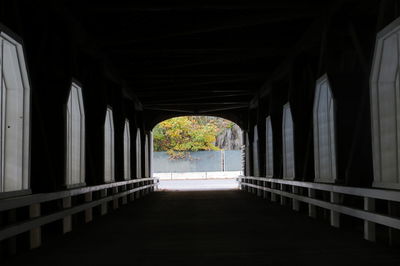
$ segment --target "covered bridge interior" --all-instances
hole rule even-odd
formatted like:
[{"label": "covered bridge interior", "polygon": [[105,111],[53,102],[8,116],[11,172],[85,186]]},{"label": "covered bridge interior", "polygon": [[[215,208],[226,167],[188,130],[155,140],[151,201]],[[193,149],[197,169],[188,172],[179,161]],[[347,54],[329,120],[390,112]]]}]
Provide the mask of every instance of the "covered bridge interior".
[{"label": "covered bridge interior", "polygon": [[[179,217],[192,208],[188,202],[207,205],[213,198],[223,213],[223,196],[213,193],[210,197],[198,194],[156,195],[158,179],[152,177],[152,127],[166,119],[183,115],[208,115],[226,118],[238,124],[244,132],[243,146],[244,176],[239,178],[241,193],[225,195],[246,212],[239,212],[236,226],[250,228],[255,221],[263,228],[262,218],[251,212],[266,211],[283,220],[283,205],[301,213],[284,213],[290,217],[302,214],[315,218],[319,222],[302,220],[306,227],[327,223],[335,228],[344,227],[368,240],[364,250],[357,249],[368,263],[399,263],[398,249],[400,222],[400,96],[400,2],[395,0],[302,1],[286,0],[257,2],[243,1],[195,3],[191,1],[182,2],[88,1],[0,1],[0,250],[3,258],[31,260],[24,255],[27,249],[36,249],[59,231],[66,233],[78,226],[84,235],[82,224],[130,202],[124,212],[141,213],[152,206],[152,199],[174,213],[173,203],[186,202],[182,211],[170,217]],[[284,263],[281,256],[258,250],[253,254],[254,264],[268,262]],[[141,218],[116,212],[91,224],[95,229],[107,219]],[[294,234],[292,240],[274,242],[284,248],[292,241],[301,245],[308,235]],[[247,191],[269,200],[264,201],[243,193]],[[253,231],[239,231],[247,237],[255,237]],[[236,263],[252,260],[242,254]],[[188,250],[185,259],[197,258]],[[208,222],[207,226],[219,228],[217,224]],[[143,201],[134,201],[149,193]],[[146,233],[135,231],[144,239]],[[311,248],[319,244],[307,242]],[[268,203],[271,209],[261,209]],[[217,256],[211,250],[208,257]],[[38,254],[46,254],[43,248]],[[236,249],[228,250],[233,255]]]}]

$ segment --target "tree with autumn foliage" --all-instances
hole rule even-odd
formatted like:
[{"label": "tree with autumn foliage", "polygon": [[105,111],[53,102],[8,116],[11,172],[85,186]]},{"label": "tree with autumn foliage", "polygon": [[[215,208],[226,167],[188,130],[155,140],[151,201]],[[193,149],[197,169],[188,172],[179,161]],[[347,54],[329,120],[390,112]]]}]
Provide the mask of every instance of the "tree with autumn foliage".
[{"label": "tree with autumn foliage", "polygon": [[154,147],[154,151],[165,151],[169,154],[171,158],[185,158],[189,152],[194,151],[219,150],[219,148],[215,146],[216,137],[221,130],[221,123],[227,124],[221,120],[228,121],[223,119],[213,117],[201,116],[183,116],[166,120],[160,123],[153,129]]}]

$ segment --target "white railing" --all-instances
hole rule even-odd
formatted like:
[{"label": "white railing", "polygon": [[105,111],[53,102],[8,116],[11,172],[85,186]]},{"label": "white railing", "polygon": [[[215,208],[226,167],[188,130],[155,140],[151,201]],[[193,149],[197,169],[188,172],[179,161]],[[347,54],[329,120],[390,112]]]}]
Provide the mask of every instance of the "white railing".
[{"label": "white railing", "polygon": [[[257,177],[239,177],[238,179],[240,188],[244,189],[250,192],[257,193],[258,196],[270,197],[271,201],[277,201],[277,195],[280,195],[281,204],[285,204],[287,198],[291,199],[291,205],[294,210],[299,211],[301,202],[308,204],[308,212],[311,217],[316,217],[316,207],[320,207],[330,211],[330,224],[335,227],[340,227],[340,214],[343,214],[358,218],[364,221],[364,238],[370,241],[375,241],[375,224],[380,224],[391,228],[400,229],[400,217],[395,217],[388,215],[375,212],[375,203],[376,199],[389,201],[400,202],[400,191],[380,189],[352,187],[328,184],[295,181]],[[343,195],[349,195],[363,198],[364,204],[363,209],[343,205]],[[330,200],[327,201],[316,198],[316,191],[325,191],[330,193]]]},{"label": "white railing", "polygon": [[[92,221],[93,217],[93,208],[98,207],[101,215],[106,214],[108,209],[108,202],[112,202],[113,209],[117,209],[121,198],[122,204],[127,204],[129,195],[130,202],[154,190],[158,184],[158,178],[142,178],[94,186],[85,187],[62,191],[49,193],[43,193],[26,196],[4,199],[0,200],[0,212],[8,212],[8,217],[10,217],[10,213],[14,213],[13,218],[4,226],[0,228],[0,241],[14,238],[18,235],[25,232],[29,232],[29,246],[31,249],[41,246],[41,226],[60,220],[62,220],[63,226],[63,234],[72,230],[72,215],[79,213],[84,212],[84,223]],[[41,216],[42,205],[56,201],[60,201],[59,208],[48,208],[52,211]],[[16,218],[16,212],[26,207],[29,218],[19,221]],[[15,240],[9,242],[15,245]]]},{"label": "white railing", "polygon": [[174,173],[170,172],[166,173],[153,173],[153,177],[157,177],[161,180],[187,180],[192,179],[190,180],[203,179],[219,179],[236,178],[244,174],[240,171],[209,171],[207,172],[182,172]]}]

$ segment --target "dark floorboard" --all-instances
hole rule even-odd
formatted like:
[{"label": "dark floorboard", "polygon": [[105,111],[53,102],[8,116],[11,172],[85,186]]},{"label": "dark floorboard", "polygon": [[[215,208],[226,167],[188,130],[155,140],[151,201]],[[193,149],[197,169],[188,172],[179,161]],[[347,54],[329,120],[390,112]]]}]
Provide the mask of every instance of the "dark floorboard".
[{"label": "dark floorboard", "polygon": [[323,222],[312,219],[275,204],[269,203],[248,193],[236,190],[232,191],[165,192],[154,193],[119,209],[106,216],[95,219],[93,223],[76,228],[73,232],[46,243],[40,249],[21,254],[6,261],[6,265],[36,264],[58,265],[120,264],[143,265],[322,265],[400,265],[400,250],[364,241],[358,234],[333,228]]}]

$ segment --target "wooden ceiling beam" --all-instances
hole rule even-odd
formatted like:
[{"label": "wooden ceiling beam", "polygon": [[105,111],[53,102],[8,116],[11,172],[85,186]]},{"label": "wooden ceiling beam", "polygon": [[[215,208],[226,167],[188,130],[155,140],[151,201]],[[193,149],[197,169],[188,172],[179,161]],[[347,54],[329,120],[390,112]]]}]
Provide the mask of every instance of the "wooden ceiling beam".
[{"label": "wooden ceiling beam", "polygon": [[181,113],[194,114],[195,112],[196,111],[182,109],[166,108],[149,107],[144,107],[144,109],[149,110],[161,111],[174,112]]},{"label": "wooden ceiling beam", "polygon": [[140,99],[145,100],[149,98],[159,98],[164,99],[168,97],[180,98],[180,96],[191,96],[189,97],[203,96],[209,94],[217,95],[231,93],[240,93],[252,95],[257,92],[255,91],[257,90],[248,90],[240,89],[236,90],[230,89],[231,90],[213,89],[190,90],[181,89],[183,90],[172,90],[158,91],[155,95],[155,92],[150,90],[148,91],[141,91],[140,93],[135,91],[134,92]]},{"label": "wooden ceiling beam", "polygon": [[168,49],[158,48],[160,49],[152,48],[138,48],[134,47],[128,48],[121,48],[111,49],[109,54],[112,57],[120,55],[131,57],[147,57],[152,56],[156,57],[165,56],[186,56],[223,55],[223,56],[235,54],[244,54],[244,53],[269,55],[276,54],[283,54],[287,53],[288,49],[282,49],[281,46],[271,46],[273,45],[260,48],[249,47],[233,48],[181,48]]},{"label": "wooden ceiling beam", "polygon": [[207,114],[207,113],[223,111],[239,109],[244,109],[248,107],[248,105],[241,105],[236,106],[225,107],[210,109],[206,109],[198,111],[197,113],[202,114]]},{"label": "wooden ceiling beam", "polygon": [[225,79],[209,81],[201,81],[189,83],[177,83],[172,85],[153,87],[141,88],[136,90],[136,92],[140,95],[141,90],[142,91],[160,91],[168,89],[177,88],[189,88],[187,89],[194,87],[218,84],[234,83],[247,82],[253,80],[262,79],[259,77],[246,77],[248,78]]},{"label": "wooden ceiling beam", "polygon": [[[118,46],[131,45],[142,43],[158,41],[166,39],[186,36],[224,31],[241,28],[259,26],[259,25],[274,24],[286,21],[291,21],[301,19],[317,17],[321,13],[317,10],[308,9],[302,12],[300,11],[294,11],[291,13],[285,12],[269,14],[250,14],[244,17],[234,16],[230,19],[218,20],[219,21],[204,20],[208,22],[204,25],[201,25],[194,29],[180,29],[177,27],[177,32],[170,32],[163,34],[157,34],[156,36],[139,38],[141,37],[135,35],[135,38],[118,41]],[[104,38],[101,43],[102,45],[106,46],[110,44],[115,45],[116,40],[113,38]]]},{"label": "wooden ceiling beam", "polygon": [[212,94],[207,96],[195,97],[181,97],[177,98],[165,99],[165,98],[161,100],[153,97],[148,97],[145,101],[142,97],[139,99],[143,100],[146,104],[150,104],[174,103],[178,103],[183,101],[200,100],[212,99],[221,98],[225,98],[243,96],[251,96],[254,94],[252,93],[246,92],[248,93],[236,93],[230,94],[214,95]]},{"label": "wooden ceiling beam", "polygon": [[207,78],[228,78],[233,77],[231,78],[246,77],[261,77],[266,76],[265,73],[261,72],[257,73],[251,72],[247,73],[216,73],[210,74],[212,73],[206,74],[193,73],[189,74],[185,73],[163,74],[146,74],[135,76],[135,79],[182,79],[182,78],[186,79]]},{"label": "wooden ceiling beam", "polygon": [[[141,3],[137,3],[136,1],[134,5],[126,6],[119,6],[115,7],[105,6],[95,6],[91,8],[92,11],[98,13],[117,13],[148,12],[169,12],[173,11],[178,12],[189,12],[194,10],[201,11],[217,10],[226,11],[258,10],[262,10],[266,9],[269,10],[273,9],[284,10],[294,10],[298,11],[303,10],[311,8],[310,7],[299,2],[293,1],[282,1],[277,2],[267,1],[256,3],[249,3],[247,2],[243,4],[235,3],[223,4],[219,4],[214,2],[205,4],[198,4],[191,2],[182,2],[181,4],[172,6],[170,5],[148,5]],[[318,3],[315,3],[313,7],[318,8]]]},{"label": "wooden ceiling beam", "polygon": [[228,105],[226,106],[233,105],[248,105],[248,102],[246,101],[236,101],[228,102],[230,101],[212,102],[207,101],[205,102],[192,102],[184,101],[186,102],[174,103],[165,103],[151,104],[143,103],[143,106],[146,107],[159,107],[174,106],[178,107],[183,106],[192,106],[196,105],[211,106],[215,105],[220,106]]}]

